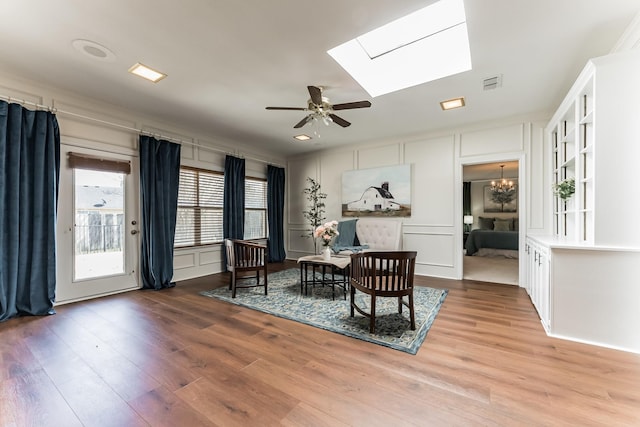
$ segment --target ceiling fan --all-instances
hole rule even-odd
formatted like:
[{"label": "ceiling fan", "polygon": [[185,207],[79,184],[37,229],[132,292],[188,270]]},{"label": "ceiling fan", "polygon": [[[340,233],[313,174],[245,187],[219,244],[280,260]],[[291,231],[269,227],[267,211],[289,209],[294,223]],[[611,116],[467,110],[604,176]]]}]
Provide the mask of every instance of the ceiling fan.
[{"label": "ceiling fan", "polygon": [[361,108],[367,108],[371,106],[370,101],[361,101],[336,104],[332,105],[327,98],[322,96],[322,88],[315,86],[307,86],[310,96],[307,107],[266,107],[267,110],[286,110],[309,111],[309,114],[294,126],[294,128],[300,128],[315,119],[320,119],[327,125],[332,122],[337,124],[342,127],[348,127],[351,123],[336,115],[333,111]]}]

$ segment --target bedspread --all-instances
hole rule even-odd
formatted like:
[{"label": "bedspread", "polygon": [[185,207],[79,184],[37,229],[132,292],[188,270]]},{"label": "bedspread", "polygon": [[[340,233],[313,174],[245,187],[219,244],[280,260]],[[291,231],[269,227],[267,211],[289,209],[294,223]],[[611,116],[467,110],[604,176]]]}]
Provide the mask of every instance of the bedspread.
[{"label": "bedspread", "polygon": [[484,230],[476,229],[471,231],[466,241],[465,247],[467,255],[472,255],[482,248],[518,250],[519,248],[518,231],[506,231]]}]

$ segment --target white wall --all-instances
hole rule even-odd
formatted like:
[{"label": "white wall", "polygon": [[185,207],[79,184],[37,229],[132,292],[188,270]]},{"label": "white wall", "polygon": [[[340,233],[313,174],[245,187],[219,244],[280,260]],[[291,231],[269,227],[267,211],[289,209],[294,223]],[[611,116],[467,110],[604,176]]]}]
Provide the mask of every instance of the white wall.
[{"label": "white wall", "polygon": [[[293,259],[314,252],[311,239],[302,237],[309,228],[301,214],[307,203],[301,191],[306,187],[305,177],[317,178],[327,194],[327,218],[341,218],[341,175],[343,171],[401,164],[412,164],[412,217],[404,219],[403,240],[405,248],[419,250],[417,274],[453,278],[462,278],[462,168],[464,164],[482,163],[506,160],[521,160],[520,173],[527,176],[519,183],[534,187],[544,181],[543,144],[543,124],[533,117],[517,118],[403,140],[378,141],[291,158],[286,161],[286,185],[285,234],[287,257]],[[286,160],[273,157],[265,153],[253,152],[236,142],[222,141],[191,133],[186,129],[105,104],[14,77],[0,75],[0,94],[58,108],[58,116],[63,143],[137,156],[138,133],[124,128],[140,129],[193,143],[182,145],[182,164],[214,170],[223,170],[225,153],[247,158],[247,174],[264,177],[267,163],[284,165]],[[196,249],[176,250],[174,262],[174,280],[181,280],[221,271],[221,248],[215,245]],[[542,192],[528,191],[522,193],[520,207],[531,205],[529,198],[542,201]],[[529,220],[541,228],[547,226],[537,208]],[[64,113],[70,112],[123,126],[123,129]]]},{"label": "white wall", "polygon": [[596,244],[613,245],[636,248],[640,246],[640,228],[634,225],[633,216],[640,211],[640,199],[635,181],[640,153],[640,129],[636,96],[629,96],[640,94],[640,51],[636,50],[594,59],[595,69],[595,151],[595,171],[593,172],[595,185],[594,227]]},{"label": "white wall", "polygon": [[[403,245],[405,249],[418,251],[416,274],[458,279],[462,277],[462,168],[464,164],[484,163],[505,160],[519,160],[521,189],[519,211],[520,218],[536,217],[530,221],[540,228],[544,228],[545,220],[538,206],[543,203],[543,193],[539,191],[531,192],[527,183],[544,181],[544,122],[525,118],[485,124],[481,127],[457,130],[437,135],[428,135],[407,140],[374,142],[370,144],[345,147],[288,159],[288,221],[287,255],[291,260],[313,252],[312,240],[300,237],[302,230],[309,228],[300,212],[307,207],[302,192],[306,185],[305,178],[309,176],[320,181],[323,192],[328,194],[326,205],[327,219],[341,219],[341,180],[343,171],[404,164],[412,164],[412,216],[403,220]],[[537,207],[531,213],[527,207],[531,205]],[[527,225],[521,225],[523,233]],[[541,184],[535,184],[536,191]]]},{"label": "white wall", "polygon": [[[266,179],[267,164],[285,165],[285,160],[266,153],[248,149],[241,142],[220,140],[203,135],[198,135],[181,126],[144,116],[134,111],[128,111],[119,106],[109,105],[96,100],[85,98],[31,81],[27,81],[14,76],[0,74],[0,96],[7,97],[56,108],[62,143],[67,145],[101,150],[107,153],[125,154],[138,158],[138,129],[183,141],[181,152],[181,164],[216,171],[224,171],[224,159],[226,154],[246,158],[246,175]],[[211,245],[193,249],[177,249],[174,258],[174,280],[182,280],[222,271],[221,245]],[[59,251],[58,264],[69,264],[72,250],[65,252]],[[88,120],[75,115],[89,117],[97,120]],[[136,160],[134,167],[138,165]]]}]

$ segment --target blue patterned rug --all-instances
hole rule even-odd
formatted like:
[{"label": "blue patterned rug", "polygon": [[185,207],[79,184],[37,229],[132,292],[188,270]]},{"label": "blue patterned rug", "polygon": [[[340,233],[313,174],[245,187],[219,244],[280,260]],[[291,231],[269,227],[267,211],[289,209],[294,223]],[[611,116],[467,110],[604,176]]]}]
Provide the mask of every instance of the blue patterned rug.
[{"label": "blue patterned rug", "polygon": [[[413,354],[417,353],[448,292],[447,290],[418,286],[414,287],[414,296],[416,331],[410,330],[408,309],[405,307],[402,315],[397,312],[397,298],[378,298],[376,313],[376,334],[369,333],[369,319],[355,312],[355,317],[350,317],[349,292],[344,300],[342,288],[336,287],[336,298],[332,301],[332,290],[330,286],[309,286],[307,295],[301,295],[299,269],[290,269],[268,274],[268,295],[264,296],[264,287],[256,288],[238,289],[235,300],[231,298],[231,291],[225,286],[212,290],[200,292],[205,296],[215,298],[284,318]],[[369,311],[370,296],[358,292],[356,296],[358,305]]]}]

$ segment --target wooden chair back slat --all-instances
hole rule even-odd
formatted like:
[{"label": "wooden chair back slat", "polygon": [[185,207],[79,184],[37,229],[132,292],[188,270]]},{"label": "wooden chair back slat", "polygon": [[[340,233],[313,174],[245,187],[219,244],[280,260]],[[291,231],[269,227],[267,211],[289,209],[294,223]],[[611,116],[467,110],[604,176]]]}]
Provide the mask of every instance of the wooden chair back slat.
[{"label": "wooden chair back slat", "polygon": [[[227,269],[231,274],[231,279],[230,288],[232,291],[232,297],[235,298],[237,288],[246,287],[265,286],[265,296],[267,292],[267,246],[250,241],[233,239],[225,239],[226,261]],[[252,272],[255,273],[256,280],[256,284],[239,286],[236,282],[239,277],[237,273],[242,273]],[[264,273],[264,284],[260,284],[259,276],[261,271]]]},{"label": "wooden chair back slat", "polygon": [[403,291],[413,287],[413,280],[415,269],[415,260],[416,252],[408,251],[394,251],[392,252],[365,252],[351,255],[351,275],[352,279],[359,283],[364,287],[381,291]]},{"label": "wooden chair back slat", "polygon": [[[399,312],[401,312],[403,304],[409,306],[412,329],[415,329],[413,302],[413,284],[417,251],[376,251],[351,254],[351,316],[354,316],[354,309],[371,319],[370,330],[373,334],[375,327],[375,298],[379,296],[384,297],[397,297],[399,301]],[[355,302],[355,290],[359,290],[370,295],[372,299],[370,313],[364,312]],[[409,296],[409,302],[403,302],[402,296]]]}]

